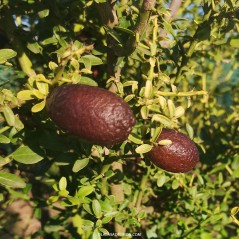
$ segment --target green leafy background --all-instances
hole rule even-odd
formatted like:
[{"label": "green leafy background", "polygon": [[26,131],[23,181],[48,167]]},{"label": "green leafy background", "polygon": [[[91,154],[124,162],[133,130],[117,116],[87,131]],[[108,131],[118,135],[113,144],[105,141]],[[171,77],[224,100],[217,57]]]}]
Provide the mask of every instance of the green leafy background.
[{"label": "green leafy background", "polygon": [[[30,238],[91,238],[96,239],[101,238],[102,233],[115,232],[119,224],[127,233],[140,233],[142,238],[184,238],[219,239],[238,238],[239,231],[237,218],[239,194],[239,91],[238,50],[239,46],[238,29],[239,5],[237,0],[218,1],[210,0],[183,1],[174,19],[168,19],[170,1],[155,1],[146,30],[139,36],[135,35],[134,27],[141,12],[142,1],[117,1],[114,7],[118,17],[118,22],[114,28],[106,26],[102,23],[98,4],[106,4],[111,1],[7,1],[1,1],[0,12],[0,175],[0,237],[21,238],[29,236],[20,231],[8,230],[15,227],[8,210],[9,206],[18,200],[24,200],[31,205],[33,217],[41,223],[41,227]],[[111,88],[130,105],[136,117],[137,121],[127,141],[120,145],[109,148],[89,144],[59,130],[49,118],[45,106],[47,96],[53,87],[68,83],[85,84],[107,88]],[[194,171],[185,174],[172,174],[157,168],[148,161],[145,155],[152,147],[163,127],[174,128],[186,134],[197,144],[200,154],[200,162]],[[107,73],[113,66],[107,59],[107,53],[112,52],[116,55],[115,74],[109,77]],[[113,192],[119,185],[124,199],[119,201]],[[115,161],[122,166],[123,170],[115,170]],[[135,49],[129,46],[134,41]]]}]

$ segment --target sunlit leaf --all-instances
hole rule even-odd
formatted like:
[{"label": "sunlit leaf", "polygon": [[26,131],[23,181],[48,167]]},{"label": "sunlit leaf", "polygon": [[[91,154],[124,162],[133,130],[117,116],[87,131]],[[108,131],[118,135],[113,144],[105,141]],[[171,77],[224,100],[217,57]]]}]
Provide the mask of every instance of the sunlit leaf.
[{"label": "sunlit leaf", "polygon": [[43,110],[46,104],[46,100],[44,100],[39,103],[34,105],[31,109],[31,111],[35,113],[40,111]]},{"label": "sunlit leaf", "polygon": [[143,154],[147,153],[154,147],[151,145],[147,144],[143,144],[139,146],[135,149],[136,153]]},{"label": "sunlit leaf", "polygon": [[87,166],[89,162],[89,158],[86,158],[82,159],[76,160],[73,166],[72,171],[76,173],[77,172],[78,172]]},{"label": "sunlit leaf", "polygon": [[102,213],[101,210],[101,206],[98,200],[94,199],[92,202],[92,209],[94,213],[97,218],[100,218]]},{"label": "sunlit leaf", "polygon": [[59,182],[59,189],[61,190],[65,190],[67,186],[67,181],[66,177],[61,177],[60,181]]},{"label": "sunlit leaf", "polygon": [[14,174],[9,173],[1,171],[0,172],[0,184],[2,184],[4,186],[16,188],[23,188],[27,185],[26,184],[23,180],[23,179],[18,176]]},{"label": "sunlit leaf", "polygon": [[18,54],[16,52],[11,49],[0,49],[0,64],[6,63],[5,62],[9,59],[14,57]]},{"label": "sunlit leaf", "polygon": [[6,105],[2,107],[2,111],[5,118],[9,126],[14,126],[15,122],[15,116],[12,110],[9,106]]}]

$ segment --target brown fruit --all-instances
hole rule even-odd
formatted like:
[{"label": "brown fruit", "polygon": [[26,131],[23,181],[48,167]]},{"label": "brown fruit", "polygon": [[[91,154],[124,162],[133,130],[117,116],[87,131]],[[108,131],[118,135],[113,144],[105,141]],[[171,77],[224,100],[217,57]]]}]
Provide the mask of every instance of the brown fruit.
[{"label": "brown fruit", "polygon": [[93,144],[106,145],[108,146],[120,143],[127,139],[132,127],[135,123],[135,119],[131,109],[127,103],[123,101],[123,99],[113,93],[101,88],[85,85],[76,85],[64,85],[56,88],[48,97],[47,102],[47,106],[51,119],[62,129],[76,136]]},{"label": "brown fruit", "polygon": [[154,146],[153,148],[148,154],[149,159],[157,166],[167,171],[177,173],[182,172],[182,173],[190,171],[194,168],[199,160],[198,150],[196,146],[192,140],[186,135],[171,129],[163,129],[157,141],[158,142],[165,139],[171,140],[172,144],[161,146],[162,145]]}]

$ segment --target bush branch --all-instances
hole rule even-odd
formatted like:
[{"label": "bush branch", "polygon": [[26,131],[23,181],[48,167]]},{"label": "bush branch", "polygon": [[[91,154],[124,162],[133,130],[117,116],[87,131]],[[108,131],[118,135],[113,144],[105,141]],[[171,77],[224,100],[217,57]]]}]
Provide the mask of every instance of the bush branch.
[{"label": "bush branch", "polygon": [[[165,20],[168,21],[173,20],[175,17],[182,3],[182,0],[172,0],[172,1],[169,7],[170,13],[166,18]],[[160,45],[165,48],[168,48],[169,46],[169,41],[167,40],[162,40],[161,42],[160,40]],[[167,34],[167,33],[164,29],[160,29],[159,36],[162,38],[166,38]]]},{"label": "bush branch", "polygon": [[127,56],[133,53],[133,52],[136,48],[138,43],[138,38],[139,36],[143,36],[144,33],[147,28],[152,11],[153,10],[155,6],[156,0],[144,0],[138,17],[136,24],[133,30],[134,34],[135,35],[131,36],[127,42],[127,44],[122,50],[122,55],[126,55]]}]

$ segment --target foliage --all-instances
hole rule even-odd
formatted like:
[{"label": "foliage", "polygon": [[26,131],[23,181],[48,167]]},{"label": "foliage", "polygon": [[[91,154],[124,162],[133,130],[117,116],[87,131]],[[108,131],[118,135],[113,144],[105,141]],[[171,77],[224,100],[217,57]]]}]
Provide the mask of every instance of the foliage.
[{"label": "foliage", "polygon": [[[237,238],[239,232],[237,215],[238,209],[239,187],[237,181],[239,177],[239,110],[238,65],[239,49],[238,29],[239,3],[235,0],[218,1],[210,0],[183,1],[174,19],[170,14],[170,1],[141,1],[100,1],[13,1],[3,0],[0,7],[0,127],[0,176],[1,192],[0,233],[1,237],[9,233],[5,226],[10,223],[4,212],[14,200],[23,199],[32,203],[34,210],[34,217],[42,223],[41,229],[35,232],[32,238],[104,238],[103,234],[124,233],[124,238],[200,238],[204,239],[217,238]],[[45,105],[49,92],[56,86],[69,83],[78,84],[86,84],[110,89],[122,97],[131,106],[137,119],[137,123],[127,141],[122,144],[109,148],[89,144],[63,132],[49,119]],[[194,171],[186,174],[172,174],[157,168],[148,161],[147,154],[152,148],[163,127],[174,128],[188,135],[199,146],[201,163]],[[10,237],[21,238],[27,235],[21,234]],[[152,9],[145,9],[146,3],[151,4]]]}]

